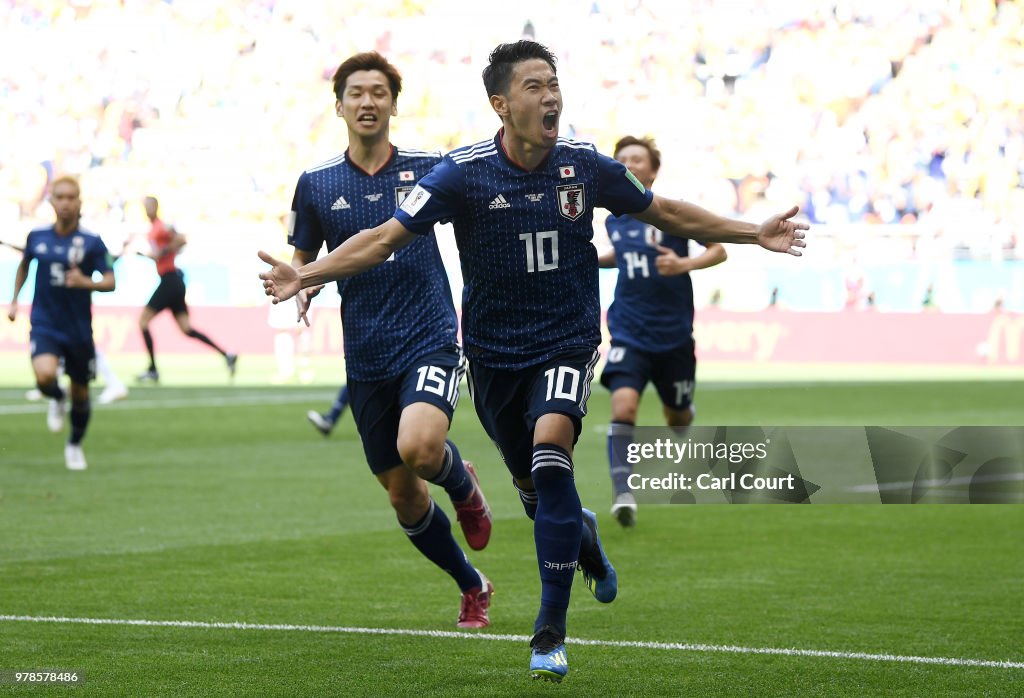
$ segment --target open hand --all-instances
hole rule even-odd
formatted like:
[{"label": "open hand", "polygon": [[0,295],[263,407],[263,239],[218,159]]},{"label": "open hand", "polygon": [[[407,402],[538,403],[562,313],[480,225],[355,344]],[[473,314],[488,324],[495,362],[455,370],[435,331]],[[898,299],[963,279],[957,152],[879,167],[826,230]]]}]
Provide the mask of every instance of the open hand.
[{"label": "open hand", "polygon": [[274,304],[287,300],[298,294],[301,289],[301,282],[298,272],[290,263],[276,259],[262,250],[257,253],[260,259],[272,267],[258,276],[262,279],[266,295],[272,297]]},{"label": "open hand", "polygon": [[799,206],[794,206],[784,213],[771,216],[759,226],[757,234],[757,243],[769,251],[786,253],[796,256],[802,256],[801,248],[806,247],[804,231],[809,229],[809,224],[801,222],[796,222],[789,220],[799,212]]}]

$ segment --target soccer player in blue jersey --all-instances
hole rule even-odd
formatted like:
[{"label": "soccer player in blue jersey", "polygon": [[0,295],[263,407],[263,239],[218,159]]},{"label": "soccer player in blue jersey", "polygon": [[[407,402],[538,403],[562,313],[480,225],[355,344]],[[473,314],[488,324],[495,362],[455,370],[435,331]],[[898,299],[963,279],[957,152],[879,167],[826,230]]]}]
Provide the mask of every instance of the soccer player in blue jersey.
[{"label": "soccer player in blue jersey", "polygon": [[[612,414],[608,434],[609,464],[614,493],[611,512],[623,526],[635,526],[637,507],[635,498],[627,484],[632,468],[625,459],[622,446],[632,441],[640,397],[648,381],[653,382],[662,403],[666,423],[671,427],[685,427],[691,424],[695,413],[693,403],[696,372],[695,346],[692,334],[694,314],[693,289],[688,272],[720,264],[728,257],[724,246],[710,241],[697,257],[688,257],[688,239],[663,235],[660,230],[627,214],[606,218],[606,227],[612,247],[598,255],[600,267],[619,269],[614,299],[606,317],[612,341],[600,382],[611,391]],[[652,139],[627,136],[615,143],[614,156],[648,189],[652,186],[661,165],[661,154]]]},{"label": "soccer player in blue jersey", "polygon": [[[449,494],[469,546],[478,551],[486,546],[491,532],[491,516],[472,465],[463,461],[457,447],[447,436],[465,369],[457,338],[457,321],[447,277],[434,236],[428,233],[393,255],[378,268],[338,282],[344,331],[348,395],[369,467],[386,491],[403,530],[420,552],[454,579],[463,593],[457,627],[478,628],[489,625],[488,611],[493,585],[469,561],[453,536],[448,518],[431,498],[425,480],[441,486]],[[325,242],[330,252],[361,231],[386,221],[399,203],[440,159],[439,154],[393,147],[389,139],[390,118],[396,114],[402,78],[396,68],[376,52],[354,54],[340,65],[333,78],[336,114],[346,122],[349,145],[345,153],[305,171],[299,178],[293,201],[288,240],[294,247],[293,264],[313,263]],[[299,319],[305,319],[311,294],[304,292],[298,298]]]},{"label": "soccer player in blue jersey", "polygon": [[[115,283],[111,258],[102,240],[79,226],[81,207],[80,188],[76,179],[66,176],[55,179],[51,186],[50,201],[56,215],[56,224],[29,232],[22,259],[16,271],[14,291],[7,318],[14,322],[18,309],[17,298],[27,279],[30,263],[37,261],[31,317],[30,341],[32,364],[38,388],[50,401],[47,423],[50,430],[55,433],[63,430],[67,395],[57,381],[59,363],[63,358],[65,371],[70,379],[70,410],[71,432],[65,448],[65,465],[70,470],[84,470],[88,466],[81,446],[91,415],[89,384],[95,373],[95,350],[92,331],[91,291],[114,291]],[[101,274],[101,281],[93,280],[93,274]]]},{"label": "soccer player in blue jersey", "polygon": [[760,244],[770,250],[800,255],[806,225],[790,221],[797,207],[757,225],[722,218],[691,204],[655,196],[620,163],[597,152],[592,145],[557,137],[562,100],[552,52],[536,42],[525,40],[496,47],[483,74],[485,90],[503,126],[494,138],[456,150],[445,157],[406,197],[391,220],[353,237],[326,257],[298,269],[261,251],[259,256],[273,267],[260,275],[266,292],[278,302],[329,280],[347,278],[386,261],[392,254],[428,234],[437,220],[452,219],[464,276],[463,333],[478,415],[510,470],[528,516],[533,519],[542,596],[531,642],[530,672],[533,677],[560,681],[568,671],[564,639],[571,586],[576,568],[599,601],[610,602],[617,593],[617,576],[600,545],[594,513],[582,509],[573,478],[572,450],[580,432],[601,336],[597,252],[591,243],[593,207],[605,207],[617,214],[629,213],[671,234],[705,240]]}]

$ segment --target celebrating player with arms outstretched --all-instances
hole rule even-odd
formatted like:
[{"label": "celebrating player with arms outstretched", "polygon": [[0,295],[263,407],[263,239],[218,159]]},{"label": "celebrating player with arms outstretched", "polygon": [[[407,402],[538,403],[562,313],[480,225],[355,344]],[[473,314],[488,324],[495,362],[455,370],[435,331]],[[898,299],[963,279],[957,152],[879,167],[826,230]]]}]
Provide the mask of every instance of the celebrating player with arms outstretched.
[{"label": "celebrating player with arms outstretched", "polygon": [[593,207],[602,206],[617,214],[628,213],[671,234],[703,240],[759,244],[770,250],[800,255],[806,225],[790,222],[796,208],[757,225],[722,218],[696,206],[655,196],[618,162],[596,152],[593,146],[557,137],[562,101],[553,54],[541,44],[525,40],[496,47],[482,76],[491,104],[503,127],[493,139],[453,151],[413,189],[391,220],[352,238],[325,258],[299,268],[259,253],[273,268],[261,274],[266,293],[279,301],[329,280],[347,278],[383,262],[445,218],[453,221],[464,277],[463,334],[479,418],[500,450],[533,524],[542,591],[529,662],[532,676],[559,681],[568,671],[564,640],[571,583],[577,566],[599,601],[611,601],[616,595],[616,576],[599,543],[595,516],[581,507],[573,477],[572,450],[581,428],[600,336],[597,252],[591,243]]}]

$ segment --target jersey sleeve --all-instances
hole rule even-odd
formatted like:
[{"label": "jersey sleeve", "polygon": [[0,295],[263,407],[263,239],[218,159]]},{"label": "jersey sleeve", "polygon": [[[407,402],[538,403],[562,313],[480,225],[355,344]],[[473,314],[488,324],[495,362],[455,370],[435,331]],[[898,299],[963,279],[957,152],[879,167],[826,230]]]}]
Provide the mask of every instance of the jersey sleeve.
[{"label": "jersey sleeve", "polygon": [[318,252],[324,243],[325,238],[315,206],[312,189],[312,183],[307,173],[303,173],[299,178],[293,198],[288,228],[288,244],[300,250]]},{"label": "jersey sleeve", "polygon": [[653,192],[649,190],[623,165],[617,161],[602,154],[597,153],[597,165],[599,176],[599,189],[596,205],[605,208],[615,215],[638,213],[649,207],[653,199]]},{"label": "jersey sleeve", "polygon": [[408,230],[418,235],[425,235],[431,232],[436,222],[454,218],[461,210],[464,199],[464,171],[447,155],[422,178],[395,212],[395,218]]},{"label": "jersey sleeve", "polygon": [[101,238],[96,237],[90,253],[94,271],[104,274],[113,270],[113,259],[107,247]]},{"label": "jersey sleeve", "polygon": [[24,244],[24,248],[22,252],[22,257],[26,264],[30,263],[35,257],[33,250],[35,246],[34,238],[36,237],[34,231],[31,231],[27,236]]}]

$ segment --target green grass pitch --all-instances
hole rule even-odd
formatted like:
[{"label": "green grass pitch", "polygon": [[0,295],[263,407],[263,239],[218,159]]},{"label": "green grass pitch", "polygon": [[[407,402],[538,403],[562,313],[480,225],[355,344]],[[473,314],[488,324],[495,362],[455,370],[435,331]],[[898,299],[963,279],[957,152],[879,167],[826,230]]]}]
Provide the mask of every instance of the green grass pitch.
[{"label": "green grass pitch", "polygon": [[[85,446],[90,469],[76,474],[63,469],[62,436],[47,433],[43,406],[24,402],[24,387],[0,387],[0,616],[193,622],[193,626],[105,624],[0,620],[0,671],[48,668],[84,670],[87,683],[80,688],[0,686],[0,694],[321,696],[720,695],[910,695],[1024,695],[1024,570],[1024,508],[1018,505],[643,506],[636,529],[622,531],[607,514],[610,497],[603,431],[608,419],[607,393],[596,385],[575,461],[583,503],[597,511],[606,548],[619,570],[620,597],[608,607],[595,602],[582,584],[576,585],[569,617],[569,676],[560,687],[529,681],[527,643],[521,639],[372,633],[368,630],[454,631],[459,598],[454,582],[419,556],[398,529],[383,492],[368,472],[349,414],[327,440],[305,423],[305,411],[329,405],[334,387],[171,387],[134,389],[128,401],[96,409]],[[699,419],[704,424],[816,425],[1020,425],[1023,382],[708,383],[698,387]],[[497,521],[490,547],[469,557],[496,585],[489,628],[471,636],[528,635],[540,593],[531,530],[501,462],[464,396],[451,432],[465,456],[476,462]],[[1012,662],[1003,667],[858,658],[858,654]],[[641,424],[660,425],[658,405],[650,392],[643,403]],[[666,643],[651,647],[575,643],[571,640]],[[758,653],[786,648],[837,655]]]}]

